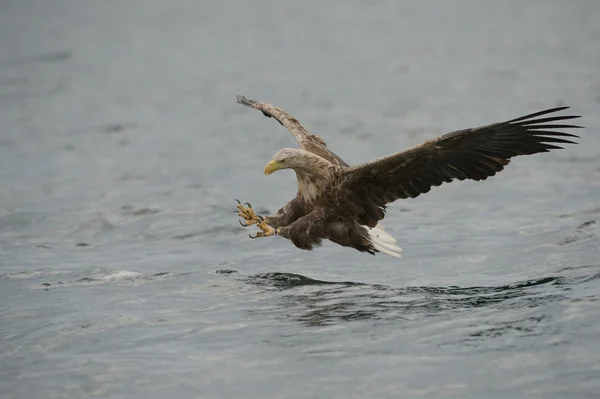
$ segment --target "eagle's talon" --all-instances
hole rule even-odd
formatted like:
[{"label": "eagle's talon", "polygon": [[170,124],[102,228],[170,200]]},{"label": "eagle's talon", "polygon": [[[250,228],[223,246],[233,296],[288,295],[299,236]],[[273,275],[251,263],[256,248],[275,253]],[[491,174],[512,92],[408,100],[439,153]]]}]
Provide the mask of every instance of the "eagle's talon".
[{"label": "eagle's talon", "polygon": [[[264,217],[257,215],[253,210],[251,204],[247,202],[243,204],[238,200],[235,200],[239,203],[237,205],[238,211],[235,211],[242,220],[239,221],[244,228],[254,224],[264,223]],[[256,236],[252,238],[257,238]]]},{"label": "eagle's talon", "polygon": [[[275,234],[273,232],[267,229],[262,229],[262,231],[257,232],[255,235],[249,234],[249,236],[252,240],[253,239],[270,236]],[[274,229],[269,226],[268,227],[274,231],[276,231]]]},{"label": "eagle's talon", "polygon": [[254,224],[258,224],[259,222],[257,218],[252,219],[246,218],[248,217],[240,212],[237,215],[244,219],[243,220],[239,220],[239,223],[244,227],[248,227]]},{"label": "eagle's talon", "polygon": [[[238,202],[237,206],[238,210],[237,212],[239,217],[243,219],[238,221],[242,227],[248,227],[255,224],[261,230],[254,235],[250,234],[250,238],[254,239],[256,238],[265,237],[277,234],[276,230],[272,227],[268,225],[264,217],[260,215],[258,215],[254,212],[250,203],[244,203],[244,205],[238,200],[235,200]],[[248,207],[243,206],[245,205]]]},{"label": "eagle's talon", "polygon": [[239,213],[240,217],[242,217],[247,220],[251,220],[256,219],[256,215],[252,209],[251,207],[246,208],[241,203],[237,205],[238,210],[239,208]]}]

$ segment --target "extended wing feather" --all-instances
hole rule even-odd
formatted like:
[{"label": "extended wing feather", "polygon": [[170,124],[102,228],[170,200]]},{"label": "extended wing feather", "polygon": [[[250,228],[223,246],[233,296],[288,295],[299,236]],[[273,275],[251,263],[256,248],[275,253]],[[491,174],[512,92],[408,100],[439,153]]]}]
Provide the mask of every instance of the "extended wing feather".
[{"label": "extended wing feather", "polygon": [[571,115],[535,118],[569,108],[559,107],[538,112],[508,121],[480,127],[455,131],[430,140],[401,152],[374,160],[345,170],[342,175],[341,187],[352,191],[358,202],[365,210],[361,221],[369,226],[373,226],[384,217],[385,205],[401,198],[414,198],[445,182],[468,179],[484,180],[502,170],[510,162],[510,158],[521,155],[533,154],[563,148],[555,144],[577,143],[565,138],[579,138],[572,134],[552,131],[551,129],[581,128],[575,125],[551,123],[580,117]]},{"label": "extended wing feather", "polygon": [[237,96],[237,103],[259,110],[267,117],[275,119],[293,135],[300,148],[320,156],[332,163],[339,166],[348,166],[348,164],[327,148],[325,143],[322,138],[307,131],[298,120],[281,109],[273,105],[252,100],[240,95]]}]

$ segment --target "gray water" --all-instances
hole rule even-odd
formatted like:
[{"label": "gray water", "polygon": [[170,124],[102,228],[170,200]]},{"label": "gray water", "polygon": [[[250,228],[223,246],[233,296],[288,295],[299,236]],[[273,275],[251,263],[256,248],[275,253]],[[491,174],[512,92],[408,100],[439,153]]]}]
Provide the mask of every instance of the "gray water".
[{"label": "gray water", "polygon": [[[600,153],[600,4],[596,1],[360,1],[334,2],[102,0],[9,0],[0,2],[0,398],[482,398],[591,398],[600,393],[600,228]],[[504,172],[484,182],[460,182],[444,185],[417,199],[396,202],[390,208],[384,224],[405,250],[402,259],[368,255],[330,244],[308,253],[277,237],[251,241],[235,216],[233,198],[249,201],[262,213],[273,212],[295,195],[294,174],[287,171],[265,177],[261,169],[278,149],[296,144],[278,123],[235,103],[235,94],[280,105],[326,139],[331,149],[354,165],[449,131],[509,119],[552,106],[571,105],[569,112],[583,115],[580,145],[556,152],[515,159]]]}]

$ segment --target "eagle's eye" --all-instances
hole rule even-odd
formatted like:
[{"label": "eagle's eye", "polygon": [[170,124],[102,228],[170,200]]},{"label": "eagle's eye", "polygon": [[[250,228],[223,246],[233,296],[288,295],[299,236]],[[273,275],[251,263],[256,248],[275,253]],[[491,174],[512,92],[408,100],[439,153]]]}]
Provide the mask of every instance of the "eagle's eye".
[{"label": "eagle's eye", "polygon": [[281,163],[283,164],[286,163],[286,159],[281,159],[280,162]]}]

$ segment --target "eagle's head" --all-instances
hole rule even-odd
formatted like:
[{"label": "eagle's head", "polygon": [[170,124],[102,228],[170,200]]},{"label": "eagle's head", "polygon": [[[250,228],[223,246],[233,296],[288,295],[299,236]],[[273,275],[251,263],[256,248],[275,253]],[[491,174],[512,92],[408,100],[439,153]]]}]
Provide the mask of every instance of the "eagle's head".
[{"label": "eagle's head", "polygon": [[293,169],[297,171],[304,170],[312,166],[311,158],[316,156],[304,150],[297,149],[285,148],[277,152],[269,163],[265,166],[264,171],[265,175],[268,175],[276,171],[283,169]]},{"label": "eagle's head", "polygon": [[278,170],[285,169],[293,169],[296,173],[298,185],[298,191],[301,197],[306,201],[310,203],[325,192],[327,188],[331,183],[337,167],[322,157],[311,152],[301,149],[292,149],[286,148],[277,152],[269,163],[265,166],[264,173],[268,175]]}]

